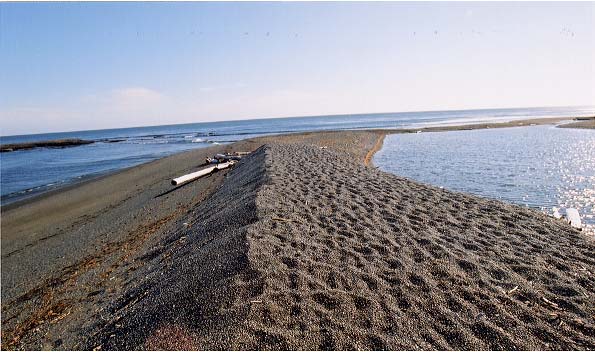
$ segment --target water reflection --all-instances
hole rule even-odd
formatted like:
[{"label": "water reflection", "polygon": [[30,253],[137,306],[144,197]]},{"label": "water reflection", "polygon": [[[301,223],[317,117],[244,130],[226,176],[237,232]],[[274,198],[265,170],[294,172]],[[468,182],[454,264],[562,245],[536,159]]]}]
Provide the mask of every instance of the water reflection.
[{"label": "water reflection", "polygon": [[561,129],[549,125],[517,128],[396,135],[387,136],[383,149],[375,156],[375,163],[386,171],[427,183],[458,191],[462,191],[531,207],[552,214],[555,208],[577,208],[583,221],[591,232],[595,229],[595,130]]}]

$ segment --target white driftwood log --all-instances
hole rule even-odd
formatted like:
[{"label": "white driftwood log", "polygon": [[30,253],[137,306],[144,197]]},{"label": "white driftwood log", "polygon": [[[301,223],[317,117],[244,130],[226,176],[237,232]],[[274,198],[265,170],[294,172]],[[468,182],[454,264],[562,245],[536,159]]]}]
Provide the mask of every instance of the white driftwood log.
[{"label": "white driftwood log", "polygon": [[216,169],[224,169],[230,167],[236,162],[234,161],[218,164],[214,166],[203,169],[196,172],[184,175],[174,179],[171,181],[172,185],[179,185],[196,179],[211,173]]}]

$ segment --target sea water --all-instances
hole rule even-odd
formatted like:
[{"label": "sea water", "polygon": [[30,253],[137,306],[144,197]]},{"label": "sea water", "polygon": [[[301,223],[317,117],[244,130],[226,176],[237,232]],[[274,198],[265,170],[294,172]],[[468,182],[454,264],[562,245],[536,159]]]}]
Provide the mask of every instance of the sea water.
[{"label": "sea water", "polygon": [[465,192],[533,208],[553,215],[554,208],[577,208],[582,221],[591,230],[595,229],[595,130],[560,128],[545,125],[540,126],[462,131],[389,135],[385,139],[383,147],[375,156],[374,163],[383,170],[418,181],[452,190]]},{"label": "sea water", "polygon": [[430,126],[488,122],[497,122],[540,117],[589,116],[595,114],[595,107],[561,107],[553,108],[493,109],[473,110],[385,113],[264,119],[142,127],[117,129],[0,137],[0,143],[5,144],[68,138],[78,138],[96,141],[92,144],[60,149],[42,148],[4,153],[0,153],[0,191],[3,205],[13,201],[68,184],[74,181],[136,165],[178,152],[231,142],[261,135],[320,130],[370,129],[379,128],[418,128]]}]

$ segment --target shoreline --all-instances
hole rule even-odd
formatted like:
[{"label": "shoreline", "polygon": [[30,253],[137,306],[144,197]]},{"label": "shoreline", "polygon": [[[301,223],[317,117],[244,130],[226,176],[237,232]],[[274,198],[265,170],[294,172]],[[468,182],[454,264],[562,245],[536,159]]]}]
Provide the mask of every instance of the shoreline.
[{"label": "shoreline", "polygon": [[73,179],[69,181],[64,181],[62,184],[52,188],[48,188],[35,192],[31,190],[31,194],[26,194],[14,196],[13,193],[7,195],[1,200],[0,213],[10,209],[17,208],[42,199],[83,185],[90,182],[98,181],[105,177],[109,177],[115,175],[120,172],[124,172],[129,169],[130,169],[141,165],[136,165],[121,169],[109,171],[94,175],[88,175]]},{"label": "shoreline", "polygon": [[[536,125],[557,124],[567,120],[569,123],[557,126],[563,128],[583,128],[590,129],[595,128],[595,117],[580,118],[572,117],[557,117],[555,118],[541,118],[511,121],[507,122],[498,122],[427,127],[415,128],[383,129],[341,130],[332,130],[301,132],[273,135],[265,135],[254,138],[282,137],[294,134],[298,135],[316,133],[341,132],[355,131],[364,132],[372,132],[379,135],[379,144],[374,146],[366,155],[364,161],[365,165],[373,165],[372,161],[374,154],[382,148],[384,137],[389,134],[428,132],[441,132],[497,128],[520,127],[524,127]],[[75,180],[66,180],[63,185],[50,189],[42,190],[33,194],[29,195],[9,197],[8,199],[4,199],[0,205],[0,211],[4,211],[4,208],[14,208],[32,201],[47,194],[54,194],[63,190],[69,189],[79,184],[114,175],[127,169],[136,167],[162,159],[170,157],[177,154],[190,152],[185,151],[149,161],[141,164],[103,173],[100,175],[89,175],[83,176],[83,180],[79,181]],[[579,122],[569,122],[575,120]],[[6,194],[4,197],[11,196]]]},{"label": "shoreline", "polygon": [[[595,340],[583,336],[595,323],[578,308],[593,303],[593,297],[582,295],[595,287],[595,262],[586,254],[595,252],[595,244],[570,226],[529,209],[415,183],[364,165],[381,146],[386,131],[328,131],[258,137],[229,144],[187,151],[145,163],[2,210],[2,332],[5,349],[173,349],[431,349],[595,348]],[[196,170],[207,155],[234,151],[253,151],[235,167],[179,187],[171,187],[170,178]],[[479,331],[474,319],[484,308],[476,303],[485,294],[503,320],[512,319],[525,335],[517,336],[497,320],[482,321]],[[449,330],[433,323],[433,312],[427,311],[424,302],[433,302],[457,330]],[[555,305],[564,309],[560,319],[568,323],[558,332],[546,322]],[[528,327],[534,325],[559,341],[550,345]],[[400,331],[410,331],[411,338],[381,329],[386,324],[397,324]],[[548,263],[533,262],[536,247],[548,252]],[[301,319],[306,320],[306,336],[290,328]],[[531,313],[538,319],[530,324],[517,318]],[[567,278],[562,273],[576,268],[578,276]],[[431,331],[432,342],[417,334],[421,331]],[[454,281],[463,284],[464,291],[451,290]],[[564,253],[570,247],[578,257],[568,258]],[[380,317],[376,323],[365,323],[365,317]],[[524,250],[511,252],[506,249],[520,246]],[[399,321],[388,322],[389,316],[399,316]],[[292,301],[296,293],[304,303]],[[328,258],[328,266],[317,266]],[[238,329],[249,335],[237,336]],[[449,340],[453,333],[461,337]]]},{"label": "shoreline", "polygon": [[[82,177],[64,181],[63,184],[53,188],[42,190],[33,194],[22,196],[14,196],[3,200],[0,209],[1,212],[27,205],[34,202],[74,189],[78,187],[120,174],[158,161],[164,159],[178,155],[182,155],[203,149],[214,148],[213,146],[208,146],[210,147],[199,148],[183,151],[138,164],[114,170],[102,172],[98,174],[93,174],[82,176]],[[7,199],[8,203],[4,203]],[[11,194],[5,196],[10,196]]]},{"label": "shoreline", "polygon": [[557,117],[555,118],[539,118],[519,120],[504,122],[479,123],[475,124],[450,125],[442,126],[434,126],[419,128],[395,129],[387,129],[379,130],[388,134],[411,133],[417,133],[418,131],[425,132],[439,132],[458,131],[484,129],[499,128],[522,127],[526,127],[542,125],[550,125],[559,124],[566,121],[570,124],[577,118],[573,117]]},{"label": "shoreline", "polygon": [[573,120],[577,122],[574,122],[557,126],[560,128],[570,128],[591,129],[595,129],[595,117],[587,117],[585,118],[577,118]]},{"label": "shoreline", "polygon": [[74,147],[82,145],[92,144],[96,142],[95,141],[79,139],[80,138],[72,138],[68,139],[64,139],[48,140],[33,142],[14,143],[6,144],[0,144],[0,153],[7,152],[11,152],[21,150],[26,150],[38,148],[63,148]]},{"label": "shoreline", "polygon": [[373,158],[375,154],[376,153],[381,150],[383,146],[384,140],[387,134],[386,133],[382,133],[378,135],[378,138],[375,144],[367,153],[365,157],[363,162],[366,166],[370,165],[373,166]]}]

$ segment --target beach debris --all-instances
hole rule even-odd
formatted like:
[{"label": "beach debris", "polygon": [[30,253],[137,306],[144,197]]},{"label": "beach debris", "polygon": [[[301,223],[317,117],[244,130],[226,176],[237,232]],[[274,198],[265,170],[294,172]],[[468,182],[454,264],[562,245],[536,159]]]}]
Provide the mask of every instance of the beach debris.
[{"label": "beach debris", "polygon": [[255,303],[262,303],[262,300],[253,300],[249,302],[252,303],[254,304]]},{"label": "beach debris", "polygon": [[219,160],[240,160],[241,158],[241,156],[227,153],[223,154],[219,153],[220,154],[217,154],[213,157]]},{"label": "beach debris", "polygon": [[519,286],[518,285],[516,286],[512,289],[507,292],[508,296],[509,295],[513,293],[518,290]]},{"label": "beach debris", "polygon": [[171,181],[172,185],[176,186],[199,178],[210,174],[218,170],[225,169],[233,165],[237,162],[233,160],[225,163],[221,163],[214,166],[203,169],[196,172],[184,175],[176,178]]},{"label": "beach debris", "polygon": [[237,161],[241,160],[242,156],[247,155],[250,153],[248,152],[236,152],[234,153],[221,153],[215,154],[213,158],[207,157],[206,160],[206,164],[217,164],[232,160]]},{"label": "beach debris", "polygon": [[551,306],[556,309],[559,309],[559,306],[555,303],[551,301],[544,297],[542,297],[542,300]]},{"label": "beach debris", "polygon": [[581,228],[582,225],[581,222],[580,216],[578,210],[574,208],[569,208],[567,209],[566,210],[566,218],[570,225],[576,228]]},{"label": "beach debris", "polygon": [[[582,229],[582,224],[581,220],[580,215],[577,209],[573,208],[567,208],[564,210],[564,208],[560,209],[556,207],[552,208],[553,212],[552,216],[557,219],[561,219],[567,222],[573,227],[580,229]],[[559,209],[564,211],[564,215],[561,215]]]}]

